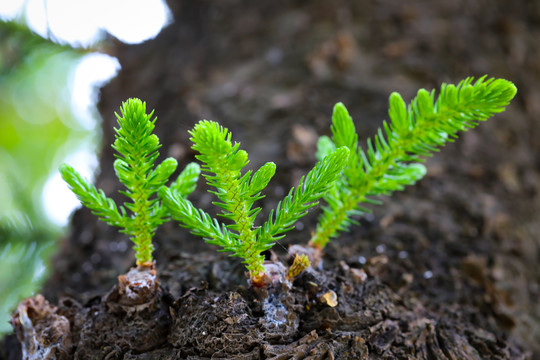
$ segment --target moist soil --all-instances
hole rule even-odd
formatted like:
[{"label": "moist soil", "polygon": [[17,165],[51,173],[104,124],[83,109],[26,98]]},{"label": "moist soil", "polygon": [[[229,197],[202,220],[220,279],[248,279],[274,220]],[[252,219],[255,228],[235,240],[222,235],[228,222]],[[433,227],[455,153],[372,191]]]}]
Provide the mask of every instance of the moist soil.
[{"label": "moist soil", "polygon": [[[42,349],[35,358],[60,359],[540,359],[539,226],[540,109],[540,5],[527,1],[334,1],[179,1],[169,3],[175,20],[154,39],[133,47],[109,40],[104,51],[118,58],[122,68],[117,77],[102,89],[99,107],[103,118],[104,143],[97,186],[114,195],[119,188],[112,166],[113,114],[127,97],[139,97],[156,110],[158,135],[163,144],[162,157],[173,156],[183,166],[194,159],[187,132],[202,117],[221,122],[250,155],[252,169],[272,160],[279,168],[263,199],[261,220],[313,165],[316,137],[328,133],[333,104],[344,101],[354,119],[362,141],[373,135],[386,117],[387,99],[391,91],[399,91],[408,102],[419,88],[436,89],[443,82],[455,83],[467,76],[489,75],[514,81],[519,92],[507,111],[464,135],[427,161],[428,175],[416,185],[390,197],[327,247],[321,266],[306,270],[290,283],[276,283],[265,290],[248,287],[244,265],[170,222],[159,229],[155,238],[156,270],[162,286],[149,307],[118,305],[118,277],[135,265],[130,240],[83,209],[73,215],[69,235],[60,241],[50,277],[40,296],[24,302]],[[319,211],[313,211],[267,254],[267,260],[288,264],[288,246],[307,243]],[[0,359],[21,359],[20,345],[14,334],[5,338]],[[202,180],[198,190],[189,198],[200,207],[216,214]]]}]

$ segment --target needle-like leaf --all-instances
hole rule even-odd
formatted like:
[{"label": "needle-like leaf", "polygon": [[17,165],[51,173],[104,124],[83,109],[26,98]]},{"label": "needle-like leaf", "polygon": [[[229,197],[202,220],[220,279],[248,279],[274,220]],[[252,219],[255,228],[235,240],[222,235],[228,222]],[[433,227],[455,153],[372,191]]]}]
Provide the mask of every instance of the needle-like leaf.
[{"label": "needle-like leaf", "polygon": [[360,204],[374,202],[373,196],[388,195],[397,190],[402,190],[404,186],[413,184],[424,176],[426,172],[425,168],[420,162],[446,143],[457,137],[458,133],[474,127],[491,116],[504,110],[516,93],[516,88],[511,82],[501,79],[488,79],[484,76],[473,83],[474,78],[468,78],[460,82],[457,86],[443,84],[437,100],[434,93],[421,89],[408,107],[398,93],[391,93],[389,115],[391,123],[383,122],[383,126],[372,139],[368,139],[366,151],[357,148],[357,137],[353,122],[343,104],[339,103],[335,106],[333,115],[332,138],[321,137],[318,146],[318,156],[332,152],[335,147],[346,146],[351,152],[347,166],[342,177],[324,197],[328,205],[324,207],[315,233],[310,242],[313,247],[322,248],[341,231],[347,230],[350,224],[354,222],[350,217],[369,211]]},{"label": "needle-like leaf", "polygon": [[[157,227],[169,219],[169,214],[155,196],[156,191],[165,184],[176,169],[177,163],[175,159],[168,158],[154,168],[154,164],[159,154],[158,150],[161,146],[158,138],[153,132],[156,119],[152,119],[153,112],[146,114],[146,104],[138,99],[129,99],[121,106],[121,115],[116,115],[118,120],[119,128],[115,128],[116,140],[112,146],[117,152],[114,167],[117,176],[126,189],[120,192],[132,201],[118,207],[114,201],[106,196],[102,190],[98,190],[69,165],[63,164],[60,168],[61,175],[84,206],[88,207],[96,215],[102,220],[113,226],[121,227],[122,231],[130,235],[135,245],[137,264],[142,267],[151,264],[153,247],[152,238]],[[194,163],[187,166],[172,186],[180,194],[186,196],[193,191],[200,171],[198,165]]]},{"label": "needle-like leaf", "polygon": [[213,203],[222,209],[220,215],[233,223],[227,225],[222,224],[203,211],[196,208],[173,188],[161,188],[159,195],[173,217],[181,226],[191,229],[192,233],[202,237],[209,243],[221,246],[224,251],[232,252],[232,255],[243,258],[254,284],[261,284],[265,272],[262,252],[272,247],[277,239],[282,238],[282,234],[290,230],[298,219],[307,213],[333,184],[346,164],[349,150],[344,147],[337,150],[321,161],[301,181],[297,188],[291,189],[289,193],[278,205],[277,209],[271,212],[270,219],[260,228],[255,227],[255,219],[261,208],[253,207],[254,202],[264,197],[260,193],[267,185],[274,174],[276,168],[274,163],[267,163],[254,173],[250,170],[242,174],[242,170],[248,163],[248,154],[239,148],[239,143],[231,143],[231,134],[216,122],[202,120],[190,132],[194,144],[193,148],[200,153],[197,157],[202,163],[203,175],[219,200]]}]

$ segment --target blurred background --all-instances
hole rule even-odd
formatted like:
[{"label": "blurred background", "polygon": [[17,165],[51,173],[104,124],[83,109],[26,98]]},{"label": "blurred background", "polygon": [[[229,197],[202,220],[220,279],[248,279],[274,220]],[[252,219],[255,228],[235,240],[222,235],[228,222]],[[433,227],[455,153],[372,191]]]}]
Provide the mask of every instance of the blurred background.
[{"label": "blurred background", "polygon": [[97,152],[101,141],[100,118],[96,107],[100,88],[118,72],[119,64],[116,59],[103,53],[109,39],[115,38],[125,43],[136,44],[155,37],[171,18],[169,10],[161,0],[128,1],[10,0],[0,2],[0,327],[0,336],[12,330],[9,322],[10,314],[20,300],[35,293],[45,277],[54,244],[61,236],[72,211],[78,206],[78,202],[63,182],[57,170],[62,161],[70,163],[87,178],[92,179],[98,169]]},{"label": "blurred background", "polygon": [[[170,0],[170,12],[160,0],[95,0],[87,3],[80,0],[0,0],[0,162],[0,327],[9,330],[8,315],[20,299],[30,295],[47,279],[40,291],[53,303],[66,294],[83,303],[109,290],[118,276],[133,264],[129,240],[85,210],[74,213],[68,234],[62,236],[62,227],[75,203],[58,177],[57,166],[65,160],[111,195],[118,187],[112,166],[114,113],[128,96],[144,99],[160,118],[156,133],[163,144],[162,156],[174,156],[181,164],[192,160],[187,130],[201,117],[220,121],[249,152],[253,167],[271,159],[280,165],[274,188],[264,201],[270,209],[311,165],[317,134],[328,134],[332,105],[341,100],[355,118],[359,134],[372,135],[387,115],[388,93],[398,90],[408,102],[419,88],[436,89],[444,82],[454,83],[468,76],[492,75],[513,81],[520,91],[506,112],[469,133],[429,160],[428,175],[420,184],[391,198],[356,233],[345,237],[328,252],[346,254],[334,258],[359,267],[367,258],[382,255],[389,257],[386,284],[395,284],[407,301],[431,312],[435,321],[450,318],[497,334],[534,351],[540,360],[540,273],[537,266],[540,259],[540,155],[540,1],[441,1],[355,0],[271,1],[230,0],[214,1]],[[165,267],[213,250],[193,240],[171,223],[156,236],[156,260]],[[306,241],[301,230],[289,234],[289,244]],[[402,276],[412,273],[414,289]],[[211,205],[210,197],[199,196],[201,204]],[[209,275],[214,265],[204,262]],[[56,247],[55,262],[48,260]],[[96,149],[101,167],[97,170]]]}]

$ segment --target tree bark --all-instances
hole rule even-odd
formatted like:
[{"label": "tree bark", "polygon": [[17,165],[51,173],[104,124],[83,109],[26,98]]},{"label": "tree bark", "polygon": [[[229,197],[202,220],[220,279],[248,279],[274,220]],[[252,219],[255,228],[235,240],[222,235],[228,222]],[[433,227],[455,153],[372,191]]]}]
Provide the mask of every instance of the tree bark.
[{"label": "tree bark", "polygon": [[[537,266],[540,250],[534,235],[540,229],[532,214],[539,210],[539,164],[534,155],[540,152],[536,83],[540,74],[540,44],[535,39],[540,10],[525,1],[511,4],[504,1],[451,2],[399,1],[252,1],[236,0],[208,1],[178,0],[169,4],[175,20],[154,39],[133,47],[113,41],[108,50],[123,66],[117,77],[102,89],[99,108],[103,118],[104,143],[97,186],[112,195],[120,188],[112,168],[115,113],[128,97],[140,97],[157,116],[156,131],[163,145],[160,157],[175,156],[181,168],[194,159],[187,132],[201,118],[221,122],[249,154],[252,168],[273,160],[279,168],[263,203],[265,215],[313,164],[316,137],[329,133],[332,106],[340,100],[347,106],[363,139],[371,136],[386,117],[388,95],[397,90],[409,101],[419,88],[437,89],[442,82],[456,83],[467,76],[499,76],[517,83],[519,94],[508,111],[467,134],[427,162],[429,174],[418,185],[392,197],[359,222],[363,224],[338,238],[326,249],[322,271],[299,277],[292,292],[276,294],[277,304],[288,311],[287,326],[271,330],[255,295],[246,289],[242,266],[170,222],[156,233],[157,272],[170,297],[162,306],[171,307],[167,340],[137,354],[120,346],[115,359],[173,358],[290,359],[381,359],[515,359],[540,357],[540,332],[539,319]],[[62,244],[51,279],[44,288],[45,297],[54,303],[67,294],[90,309],[134,263],[127,238],[81,209],[73,216],[70,235]],[[317,214],[312,214],[274,250],[281,259],[287,244],[306,244]],[[212,213],[211,201],[202,184],[190,198]],[[330,289],[338,295],[336,308],[319,300]],[[319,285],[319,291],[309,293],[309,280]],[[225,341],[222,334],[242,334]],[[71,308],[63,303],[59,311],[69,312]]]}]

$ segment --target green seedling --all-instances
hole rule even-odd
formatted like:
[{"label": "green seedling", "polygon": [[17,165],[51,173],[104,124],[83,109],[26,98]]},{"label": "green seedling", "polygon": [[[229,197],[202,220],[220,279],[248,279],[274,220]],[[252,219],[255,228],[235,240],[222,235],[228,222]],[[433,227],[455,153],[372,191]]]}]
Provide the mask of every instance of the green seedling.
[{"label": "green seedling", "polygon": [[473,83],[474,78],[468,78],[460,82],[457,86],[443,84],[436,100],[434,90],[430,93],[422,88],[407,108],[399,93],[391,93],[389,115],[391,123],[384,122],[374,138],[367,140],[367,151],[363,151],[358,145],[358,137],[353,121],[344,105],[339,103],[334,107],[331,130],[332,138],[324,136],[319,139],[317,156],[322,158],[333,152],[337,148],[346,147],[351,151],[346,166],[341,177],[324,197],[327,203],[324,207],[310,245],[320,250],[341,231],[347,230],[354,221],[351,217],[370,211],[361,204],[379,204],[374,196],[389,195],[393,192],[415,183],[427,173],[422,161],[446,143],[455,139],[460,132],[473,128],[493,115],[503,111],[518,91],[512,82],[501,79],[488,79],[484,76]]},{"label": "green seedling", "polygon": [[[327,201],[309,245],[316,250],[312,260],[318,261],[327,243],[355,222],[352,217],[370,211],[362,204],[378,204],[377,196],[390,194],[416,182],[425,175],[424,159],[457,136],[459,132],[472,128],[496,113],[502,112],[516,93],[516,87],[509,81],[482,77],[473,83],[473,78],[464,79],[457,86],[443,84],[438,96],[421,89],[408,107],[398,93],[390,95],[389,123],[385,122],[374,138],[367,141],[367,152],[358,147],[358,137],[353,121],[344,105],[339,102],[334,108],[331,131],[332,137],[321,136],[318,143],[318,163],[287,195],[270,214],[267,221],[258,226],[255,221],[261,209],[253,204],[264,197],[261,193],[266,187],[276,171],[275,163],[269,162],[256,171],[242,171],[248,163],[248,154],[231,141],[231,132],[213,121],[201,121],[190,132],[194,150],[198,151],[197,159],[203,163],[204,176],[218,200],[214,204],[221,208],[220,216],[227,221],[221,222],[204,211],[195,207],[186,197],[194,190],[200,171],[198,164],[189,164],[170,187],[164,186],[177,167],[176,159],[168,158],[154,168],[160,146],[157,136],[152,134],[154,127],[153,112],[146,114],[146,105],[138,99],[129,99],[121,108],[121,116],[117,115],[119,126],[113,148],[118,152],[114,167],[119,180],[128,189],[120,192],[133,201],[120,206],[85,180],[69,165],[63,164],[60,169],[64,179],[85,206],[89,208],[102,220],[130,235],[135,247],[138,268],[153,268],[152,249],[152,237],[157,227],[171,217],[194,234],[244,260],[254,286],[264,286],[267,282],[263,252],[269,249],[293,227],[296,221],[317,205],[322,196]],[[305,254],[297,257],[295,264],[286,276],[293,278],[310,264]]]},{"label": "green seedling", "polygon": [[[129,99],[121,106],[121,115],[115,114],[120,128],[115,128],[116,139],[112,147],[117,152],[114,167],[117,177],[127,190],[119,191],[132,201],[121,206],[117,206],[114,200],[106,196],[103,191],[98,189],[86,180],[70,166],[66,164],[61,165],[60,171],[63,178],[84,206],[88,207],[97,216],[108,224],[121,228],[124,233],[128,234],[135,245],[137,268],[146,268],[153,267],[153,251],[152,238],[158,226],[170,219],[167,209],[163,207],[156,194],[159,188],[166,184],[177,167],[177,161],[172,158],[168,158],[154,168],[154,164],[159,155],[158,150],[161,146],[158,138],[153,132],[155,125],[156,117],[152,121],[153,112],[146,114],[146,104],[138,99]],[[200,171],[198,164],[190,163],[181,173],[171,187],[174,192],[185,197],[194,190]]]},{"label": "green seedling", "polygon": [[347,147],[339,148],[317,163],[313,169],[302,179],[297,187],[291,189],[287,195],[270,214],[269,219],[261,226],[256,226],[255,219],[261,209],[253,206],[256,201],[262,198],[261,192],[268,184],[275,172],[276,166],[271,162],[267,163],[255,172],[249,171],[242,174],[242,170],[248,163],[248,155],[246,151],[239,149],[239,143],[231,143],[231,132],[214,122],[205,120],[198,123],[190,133],[194,149],[200,153],[197,157],[202,163],[203,174],[219,201],[213,203],[222,209],[220,216],[229,220],[230,224],[221,223],[204,211],[197,208],[180,193],[170,188],[162,187],[159,193],[163,203],[169,210],[173,219],[177,220],[181,226],[190,229],[193,234],[203,237],[206,242],[220,246],[234,256],[243,258],[250,275],[251,283],[256,286],[263,286],[265,282],[264,251],[270,249],[285,233],[293,228],[296,221],[317,205],[319,200],[338,178],[348,159],[349,151]]}]

